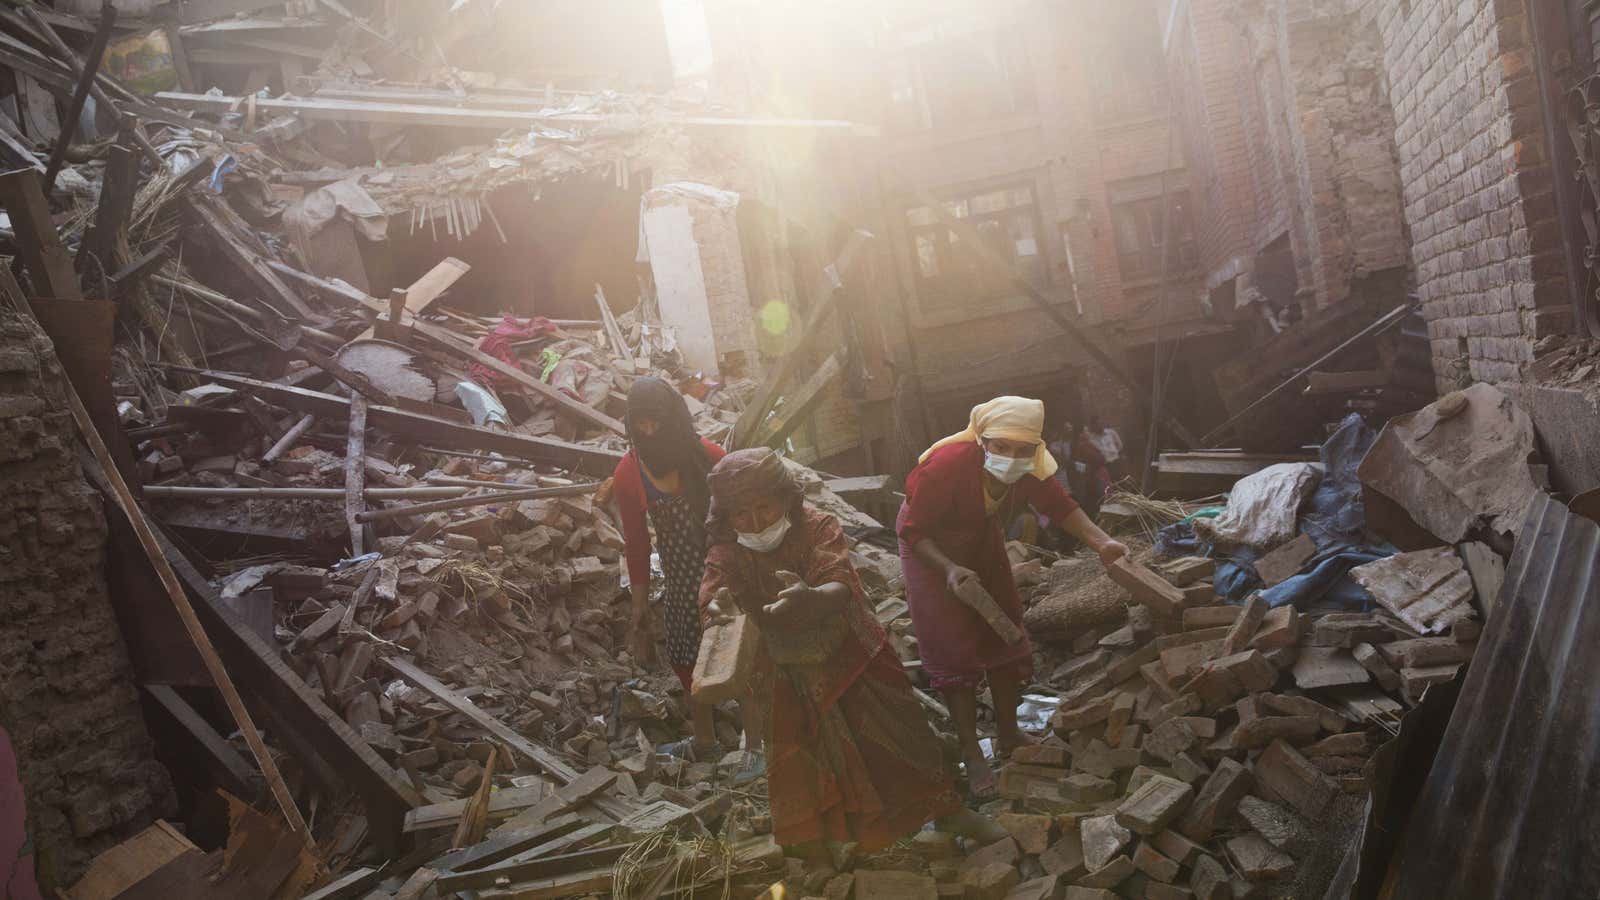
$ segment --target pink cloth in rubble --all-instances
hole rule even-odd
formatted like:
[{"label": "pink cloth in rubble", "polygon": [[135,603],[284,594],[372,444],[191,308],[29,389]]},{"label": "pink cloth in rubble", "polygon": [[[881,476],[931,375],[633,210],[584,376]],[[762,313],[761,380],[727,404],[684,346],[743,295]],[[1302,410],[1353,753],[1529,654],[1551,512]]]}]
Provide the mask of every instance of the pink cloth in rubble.
[{"label": "pink cloth in rubble", "polygon": [[[532,339],[557,331],[556,326],[548,318],[536,317],[523,321],[507,314],[493,331],[480,341],[477,348],[509,365],[526,370],[516,353],[513,343]],[[512,379],[481,364],[474,364],[471,373],[472,378],[482,384],[493,386],[506,386],[515,383]],[[537,377],[538,371],[530,373]]]}]

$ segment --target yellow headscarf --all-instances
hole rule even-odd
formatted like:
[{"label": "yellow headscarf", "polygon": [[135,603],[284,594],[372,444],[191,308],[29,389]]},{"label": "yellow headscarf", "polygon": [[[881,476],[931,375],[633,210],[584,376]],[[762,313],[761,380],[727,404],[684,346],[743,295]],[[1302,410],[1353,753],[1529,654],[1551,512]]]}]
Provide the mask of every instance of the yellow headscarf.
[{"label": "yellow headscarf", "polygon": [[1011,396],[1003,396],[973,407],[968,429],[939,440],[919,457],[919,463],[925,462],[932,453],[945,446],[958,443],[975,443],[985,439],[1001,439],[1038,444],[1031,474],[1042,480],[1054,475],[1059,466],[1044,443],[1042,434],[1045,420],[1044,404],[1040,400]]}]

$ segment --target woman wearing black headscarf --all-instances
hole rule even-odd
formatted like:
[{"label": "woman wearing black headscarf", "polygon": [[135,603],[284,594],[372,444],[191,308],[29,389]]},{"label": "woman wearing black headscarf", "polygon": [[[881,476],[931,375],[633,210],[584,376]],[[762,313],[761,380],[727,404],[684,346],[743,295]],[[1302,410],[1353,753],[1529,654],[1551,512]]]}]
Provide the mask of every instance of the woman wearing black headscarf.
[{"label": "woman wearing black headscarf", "polygon": [[[671,385],[656,377],[637,378],[629,392],[625,427],[632,448],[619,463],[613,475],[613,493],[622,524],[632,603],[630,646],[636,659],[644,662],[652,646],[650,609],[652,544],[650,531],[653,526],[665,582],[662,601],[666,630],[668,662],[688,692],[692,689],[692,674],[700,642],[700,614],[697,599],[706,556],[705,524],[709,506],[708,471],[725,453],[719,446],[696,435],[685,401]],[[695,746],[708,750],[715,740],[711,707],[692,703]]]}]

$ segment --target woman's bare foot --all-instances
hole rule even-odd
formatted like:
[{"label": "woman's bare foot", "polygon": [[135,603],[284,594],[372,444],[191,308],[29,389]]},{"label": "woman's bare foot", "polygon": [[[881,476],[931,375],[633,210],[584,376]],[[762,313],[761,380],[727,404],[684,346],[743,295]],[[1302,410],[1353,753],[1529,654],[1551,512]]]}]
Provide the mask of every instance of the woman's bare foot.
[{"label": "woman's bare foot", "polygon": [[967,775],[969,794],[975,799],[982,801],[993,799],[996,795],[998,780],[991,765],[984,756],[981,749],[976,747],[962,753],[962,759]]},{"label": "woman's bare foot", "polygon": [[1000,754],[1009,757],[1018,747],[1033,746],[1039,744],[1039,739],[1024,732],[1019,728],[1013,728],[1010,733],[1003,734],[997,737],[997,749]]}]

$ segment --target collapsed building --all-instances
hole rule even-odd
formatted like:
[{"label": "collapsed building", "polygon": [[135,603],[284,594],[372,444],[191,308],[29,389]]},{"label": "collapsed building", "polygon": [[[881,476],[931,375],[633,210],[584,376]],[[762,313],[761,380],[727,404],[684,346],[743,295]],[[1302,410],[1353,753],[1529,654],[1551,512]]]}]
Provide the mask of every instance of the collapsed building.
[{"label": "collapsed building", "polygon": [[[1424,838],[1465,803],[1447,779],[1486,784],[1473,762],[1504,738],[1481,726],[1526,637],[1582,606],[1532,577],[1544,565],[1574,584],[1592,568],[1582,494],[1596,487],[1583,198],[1556,175],[1580,171],[1587,145],[1556,142],[1561,81],[1592,54],[1559,28],[1573,9],[1417,3],[884,4],[847,35],[848,6],[705,2],[698,69],[670,5],[634,2],[365,4],[194,0],[0,10],[0,201],[7,213],[5,479],[13,507],[0,722],[16,747],[40,882],[69,896],[658,896],[667,891],[745,896],[1054,898],[1372,895],[1386,876],[1424,893],[1446,853]],[[972,403],[1003,392],[1044,398],[1055,422],[1105,418],[1128,436],[1135,477],[1100,512],[1137,550],[1111,571],[1022,531],[1008,546],[1039,654],[1026,702],[1043,744],[1011,757],[980,835],[927,829],[882,856],[836,847],[826,868],[783,856],[759,787],[735,783],[749,755],[688,762],[655,750],[682,732],[688,699],[671,678],[628,654],[618,528],[604,481],[626,446],[620,421],[628,384],[646,374],[670,379],[686,397],[701,435],[729,447],[775,446],[799,467],[810,501],[842,519],[878,616],[912,679],[924,685],[891,530],[899,481],[932,438],[960,428]],[[1529,829],[1514,860],[1450,875],[1463,895],[1505,893],[1513,870],[1555,893],[1597,884],[1588,853]],[[1565,716],[1516,751],[1560,756],[1582,725]],[[1561,877],[1537,870],[1536,839],[1579,858]],[[717,728],[737,747],[739,714],[724,707]],[[949,711],[918,693],[940,729]]]}]

